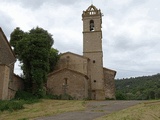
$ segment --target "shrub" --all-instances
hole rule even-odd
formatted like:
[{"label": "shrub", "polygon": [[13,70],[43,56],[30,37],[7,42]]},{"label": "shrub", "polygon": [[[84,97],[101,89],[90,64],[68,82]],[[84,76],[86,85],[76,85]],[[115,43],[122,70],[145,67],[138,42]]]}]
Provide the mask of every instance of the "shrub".
[{"label": "shrub", "polygon": [[126,98],[125,94],[120,92],[116,92],[116,99],[119,100],[126,100]]},{"label": "shrub", "polygon": [[15,99],[22,100],[27,100],[34,99],[38,99],[37,96],[35,96],[32,94],[28,92],[24,91],[17,91],[15,97]]},{"label": "shrub", "polygon": [[60,96],[56,95],[48,94],[44,97],[47,99],[51,99],[58,100],[60,99]]},{"label": "shrub", "polygon": [[0,111],[5,111],[6,110],[10,111],[19,110],[24,108],[23,105],[24,103],[21,101],[14,101],[10,100],[12,101],[0,101]]},{"label": "shrub", "polygon": [[19,100],[23,101],[24,104],[32,104],[40,101],[40,99],[36,96],[35,96],[32,94],[28,92],[24,91],[17,91],[15,96],[15,100]]}]

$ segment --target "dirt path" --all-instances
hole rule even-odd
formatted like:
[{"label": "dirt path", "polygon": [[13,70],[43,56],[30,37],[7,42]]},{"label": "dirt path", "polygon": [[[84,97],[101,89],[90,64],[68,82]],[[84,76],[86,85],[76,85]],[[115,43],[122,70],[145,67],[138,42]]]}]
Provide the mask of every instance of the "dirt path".
[{"label": "dirt path", "polygon": [[144,101],[91,101],[93,102],[89,102],[86,106],[86,107],[85,111],[81,111],[71,112],[61,114],[49,117],[38,118],[34,120],[92,120],[101,116],[103,116],[113,112],[121,110],[137,104],[142,102]]}]

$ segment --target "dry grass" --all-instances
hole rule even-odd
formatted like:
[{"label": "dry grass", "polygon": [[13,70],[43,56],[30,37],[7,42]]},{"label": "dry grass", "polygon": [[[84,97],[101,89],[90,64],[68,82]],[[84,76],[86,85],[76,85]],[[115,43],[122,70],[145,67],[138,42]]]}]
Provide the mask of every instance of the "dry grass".
[{"label": "dry grass", "polygon": [[85,106],[85,101],[75,101],[59,100],[42,100],[42,102],[37,103],[29,105],[25,105],[25,109],[17,111],[11,112],[4,111],[6,112],[0,112],[0,120],[32,120],[34,118],[44,116],[48,116],[57,114],[71,111],[75,111],[84,110]]},{"label": "dry grass", "polygon": [[160,120],[160,101],[150,101],[152,102],[147,102],[131,107],[127,109],[125,109],[121,111],[110,114],[107,116],[102,117],[95,120]]}]

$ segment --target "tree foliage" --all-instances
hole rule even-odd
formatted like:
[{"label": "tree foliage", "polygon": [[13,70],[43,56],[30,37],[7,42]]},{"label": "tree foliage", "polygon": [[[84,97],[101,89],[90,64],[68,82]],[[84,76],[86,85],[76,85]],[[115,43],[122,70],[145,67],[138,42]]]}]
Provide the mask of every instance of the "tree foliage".
[{"label": "tree foliage", "polygon": [[[58,59],[58,50],[51,48],[53,44],[53,40],[52,35],[42,28],[37,27],[32,29],[28,32],[23,32],[20,28],[16,28],[11,34],[11,38],[10,42],[13,47],[18,59],[23,63],[22,68],[25,78],[25,89],[40,97],[43,96],[44,89],[43,89],[45,82],[46,84],[47,76],[48,72],[51,71],[50,64],[52,63],[52,65],[51,67],[54,67]],[[56,54],[52,54],[56,52]]]},{"label": "tree foliage", "polygon": [[59,51],[56,49],[52,48],[50,49],[49,58],[49,62],[50,66],[49,71],[52,72],[55,68],[57,61],[58,63],[59,57]]},{"label": "tree foliage", "polygon": [[18,26],[11,34],[10,37],[10,42],[11,46],[15,47],[14,48],[14,51],[17,56],[18,52],[17,54],[18,51],[17,48],[18,42],[22,39],[25,34]]},{"label": "tree foliage", "polygon": [[122,95],[124,99],[133,100],[143,100],[156,99],[160,99],[160,74],[155,74],[157,75],[147,76],[133,78],[119,79],[115,81],[116,85],[116,94],[118,99],[120,96],[120,100],[122,97]]}]

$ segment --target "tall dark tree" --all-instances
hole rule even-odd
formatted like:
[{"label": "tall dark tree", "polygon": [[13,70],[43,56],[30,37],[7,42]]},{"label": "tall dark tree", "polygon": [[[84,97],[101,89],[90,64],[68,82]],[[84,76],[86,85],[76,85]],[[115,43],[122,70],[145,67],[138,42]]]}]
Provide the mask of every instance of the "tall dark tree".
[{"label": "tall dark tree", "polygon": [[[19,60],[23,63],[22,68],[25,78],[25,89],[42,98],[44,91],[43,87],[46,82],[47,78],[47,73],[49,72],[50,68],[50,62],[48,62],[56,59],[52,59],[50,55],[51,55],[52,48],[51,48],[53,44],[53,40],[52,35],[45,30],[41,28],[37,27],[32,29],[28,32],[23,32],[20,28],[16,28],[12,33],[10,42],[12,46],[13,46]],[[53,57],[58,59],[58,54],[53,54],[56,55]],[[55,62],[54,66],[56,64],[56,60]]]},{"label": "tall dark tree", "polygon": [[18,42],[21,40],[22,40],[22,39],[25,34],[18,26],[11,34],[10,37],[10,42],[11,46],[15,47],[14,48],[14,51],[16,55],[18,54],[17,51],[18,53],[17,47],[16,47]]},{"label": "tall dark tree", "polygon": [[51,48],[50,50],[49,61],[49,65],[50,63],[49,67],[50,65],[49,72],[52,72],[55,68],[57,61],[58,63],[59,57],[59,51],[57,49]]}]

